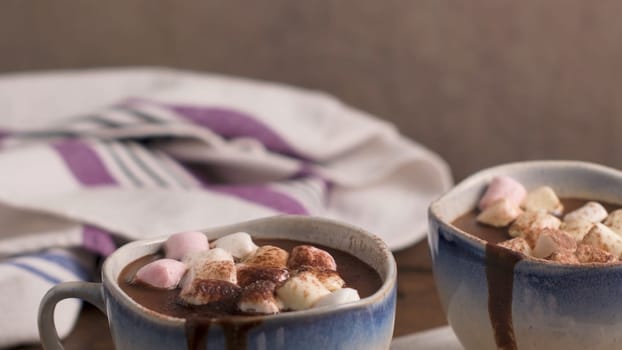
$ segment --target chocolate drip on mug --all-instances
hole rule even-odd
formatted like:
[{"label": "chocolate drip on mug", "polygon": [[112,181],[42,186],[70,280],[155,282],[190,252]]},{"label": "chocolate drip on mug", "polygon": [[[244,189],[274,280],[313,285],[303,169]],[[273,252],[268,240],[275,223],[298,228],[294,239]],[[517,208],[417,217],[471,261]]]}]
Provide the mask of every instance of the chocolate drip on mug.
[{"label": "chocolate drip on mug", "polygon": [[187,342],[187,350],[207,350],[207,337],[211,323],[212,322],[206,321],[202,321],[198,319],[188,318],[185,322],[185,326]]},{"label": "chocolate drip on mug", "polygon": [[223,331],[225,339],[225,349],[230,350],[247,350],[248,333],[251,329],[262,323],[260,320],[252,321],[230,320],[223,320],[192,318],[188,318],[185,323],[187,342],[187,350],[208,350],[208,335],[210,327],[214,324],[219,325]]},{"label": "chocolate drip on mug", "polygon": [[512,316],[513,285],[514,277],[514,268],[517,263],[522,260],[522,256],[510,250],[492,244],[486,243],[486,270],[488,289],[488,306],[489,316],[497,347],[502,350],[516,350],[517,348],[513,327]]},{"label": "chocolate drip on mug", "polygon": [[228,350],[243,350],[247,349],[248,332],[253,328],[261,323],[261,321],[237,322],[233,321],[229,322],[225,321],[220,323],[223,329],[225,337],[225,348]]}]

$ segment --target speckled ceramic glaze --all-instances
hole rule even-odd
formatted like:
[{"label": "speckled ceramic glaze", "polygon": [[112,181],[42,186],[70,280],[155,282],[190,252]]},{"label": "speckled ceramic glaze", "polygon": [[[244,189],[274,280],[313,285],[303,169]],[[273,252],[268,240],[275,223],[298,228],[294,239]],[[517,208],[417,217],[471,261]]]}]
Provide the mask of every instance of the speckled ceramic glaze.
[{"label": "speckled ceramic glaze", "polygon": [[[473,209],[491,179],[498,175],[508,175],[518,180],[529,189],[548,184],[561,196],[599,200],[618,204],[622,203],[622,172],[590,163],[559,161],[538,161],[509,164],[487,169],[469,177],[431,205],[429,213],[429,239],[437,288],[449,322],[466,350],[498,349],[498,338],[505,336],[494,333],[489,310],[489,294],[494,287],[488,288],[486,244],[482,240],[460,230],[450,224],[457,217]],[[509,276],[512,280],[510,307],[514,344],[502,348],[523,350],[562,349],[568,350],[581,349],[622,349],[622,265],[618,263],[606,266],[565,266],[554,263],[525,259],[517,262]]]},{"label": "speckled ceramic glaze", "polygon": [[[359,258],[377,271],[383,280],[382,287],[374,294],[357,302],[331,307],[284,313],[272,316],[238,317],[220,320],[209,325],[206,349],[388,349],[393,331],[396,295],[396,266],[392,254],[380,239],[357,228],[327,220],[307,217],[282,216],[257,220],[204,231],[210,239],[244,230],[255,237],[295,239],[324,245],[345,251]],[[49,349],[57,349],[56,333],[46,328],[52,321],[47,315],[57,301],[68,296],[81,297],[104,309],[108,317],[115,346],[119,350],[144,350],[187,349],[185,320],[166,316],[151,311],[134,302],[121,290],[116,281],[122,269],[130,262],[142,256],[156,252],[165,238],[130,243],[120,248],[108,258],[104,265],[102,275],[103,284],[78,284],[61,285],[42,301],[39,324],[42,338]]]}]

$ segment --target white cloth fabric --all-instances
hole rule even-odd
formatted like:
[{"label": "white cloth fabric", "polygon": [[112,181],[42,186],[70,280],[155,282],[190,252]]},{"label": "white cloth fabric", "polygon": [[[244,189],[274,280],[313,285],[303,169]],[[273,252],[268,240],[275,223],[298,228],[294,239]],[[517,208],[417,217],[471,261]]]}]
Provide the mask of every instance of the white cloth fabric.
[{"label": "white cloth fabric", "polygon": [[[82,247],[105,256],[115,249],[115,242],[165,235],[182,230],[204,228],[276,214],[320,215],[360,226],[382,237],[392,249],[400,249],[422,238],[427,225],[426,212],[429,202],[451,186],[451,177],[443,160],[419,145],[400,136],[394,127],[346,105],[327,95],[276,84],[165,69],[111,69],[6,75],[0,78],[0,259],[0,268],[21,269],[10,286],[0,279],[5,300],[21,291],[15,286],[26,285],[36,291],[27,295],[33,300],[39,299],[51,284],[68,279],[54,274],[54,269],[64,265],[75,273],[79,258],[60,264],[58,259],[34,266],[14,263],[24,254],[51,254],[47,249]],[[0,347],[36,339],[35,310],[7,305],[9,317],[0,318]],[[70,329],[77,313],[76,308],[58,312],[68,326],[59,328],[63,335]],[[47,281],[46,285],[28,282],[35,274]],[[7,331],[6,322],[12,323],[11,333]]]}]

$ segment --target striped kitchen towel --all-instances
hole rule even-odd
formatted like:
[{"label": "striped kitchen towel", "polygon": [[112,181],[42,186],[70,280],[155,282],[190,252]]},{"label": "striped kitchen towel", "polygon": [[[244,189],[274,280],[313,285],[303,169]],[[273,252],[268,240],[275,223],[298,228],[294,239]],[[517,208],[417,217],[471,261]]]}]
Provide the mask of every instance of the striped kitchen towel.
[{"label": "striped kitchen towel", "polygon": [[[36,340],[36,305],[49,286],[62,281],[93,278],[95,270],[95,256],[107,256],[122,242],[279,214],[313,215],[336,219],[363,227],[381,236],[394,250],[420,240],[425,230],[427,204],[452,183],[447,167],[435,154],[400,136],[394,127],[323,94],[267,83],[163,69],[120,69],[11,75],[0,78],[0,288],[5,301],[0,301],[0,347]],[[75,301],[67,301],[56,315],[62,336],[70,330],[79,308]],[[9,302],[19,295],[26,303]]]}]

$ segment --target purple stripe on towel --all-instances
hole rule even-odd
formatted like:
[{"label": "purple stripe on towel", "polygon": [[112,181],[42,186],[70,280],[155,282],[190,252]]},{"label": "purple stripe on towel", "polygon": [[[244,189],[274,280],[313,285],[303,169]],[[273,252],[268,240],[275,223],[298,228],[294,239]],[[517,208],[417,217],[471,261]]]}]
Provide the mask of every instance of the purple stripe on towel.
[{"label": "purple stripe on towel", "polygon": [[313,169],[311,164],[307,162],[301,162],[301,163],[298,169],[290,178],[295,179],[295,178],[312,177],[319,177]]},{"label": "purple stripe on towel", "polygon": [[309,215],[307,209],[295,199],[288,195],[271,189],[263,185],[204,185],[205,188],[209,190],[234,196],[248,201],[271,208],[286,214],[299,215]]},{"label": "purple stripe on towel", "polygon": [[89,225],[84,225],[82,234],[83,240],[83,247],[90,251],[98,253],[103,256],[107,256],[111,254],[116,249],[116,245],[110,233],[97,227]]},{"label": "purple stripe on towel", "polygon": [[12,135],[12,133],[6,130],[0,129],[0,148],[2,145],[4,140],[10,136]]},{"label": "purple stripe on towel", "polygon": [[55,143],[53,146],[63,159],[77,180],[84,185],[88,186],[109,185],[117,184],[115,180],[110,174],[97,154],[91,147],[84,142],[76,140],[68,140]]},{"label": "purple stripe on towel", "polygon": [[260,205],[270,208],[285,214],[300,215],[309,215],[307,209],[295,198],[285,193],[277,191],[266,185],[260,184],[218,184],[211,182],[206,174],[199,169],[195,168],[185,167],[189,174],[206,190],[220,193],[236,197]]},{"label": "purple stripe on towel", "polygon": [[266,148],[272,151],[296,157],[302,159],[306,159],[306,157],[289,145],[283,138],[270,128],[255,118],[248,114],[230,109],[213,107],[200,107],[178,106],[173,105],[168,108],[185,118],[197,124],[205,127],[226,138],[241,137],[249,137],[257,140],[263,144]]}]

